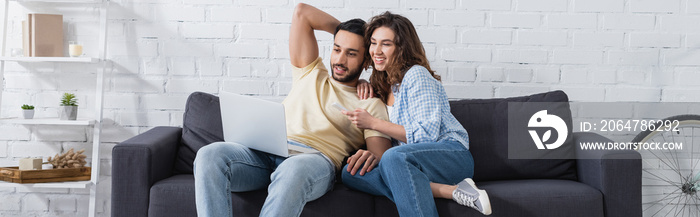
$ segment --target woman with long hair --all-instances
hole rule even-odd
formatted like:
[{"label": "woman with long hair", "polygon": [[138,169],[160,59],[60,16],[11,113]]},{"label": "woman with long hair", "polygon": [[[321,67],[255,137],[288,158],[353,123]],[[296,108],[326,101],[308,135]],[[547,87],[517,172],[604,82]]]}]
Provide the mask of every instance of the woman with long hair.
[{"label": "woman with long hair", "polygon": [[376,130],[392,137],[394,146],[381,153],[360,150],[348,159],[348,163],[342,174],[343,183],[351,188],[376,195],[383,195],[394,201],[401,216],[438,216],[433,197],[452,199],[463,205],[471,207],[486,215],[492,212],[486,192],[477,188],[471,178],[474,172],[474,162],[469,149],[469,139],[466,131],[451,113],[448,99],[438,75],[431,68],[422,45],[414,27],[410,20],[400,15],[386,12],[372,18],[367,25],[365,33],[365,42],[370,44],[369,54],[371,58],[372,72],[370,83],[374,92],[388,107],[390,122],[375,118],[362,109],[344,112],[358,128]]}]

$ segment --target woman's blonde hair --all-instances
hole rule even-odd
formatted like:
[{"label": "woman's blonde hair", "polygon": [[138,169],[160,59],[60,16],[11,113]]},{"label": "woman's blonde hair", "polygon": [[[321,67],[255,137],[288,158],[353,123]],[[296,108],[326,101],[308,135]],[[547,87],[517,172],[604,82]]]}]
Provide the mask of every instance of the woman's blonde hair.
[{"label": "woman's blonde hair", "polygon": [[367,25],[365,33],[365,43],[369,44],[374,31],[381,27],[386,27],[392,30],[395,36],[393,41],[395,46],[394,55],[388,62],[386,71],[378,71],[374,66],[370,78],[370,83],[375,92],[382,101],[386,104],[392,86],[401,82],[406,72],[414,65],[419,65],[425,67],[436,80],[440,81],[440,76],[434,73],[430,66],[426,56],[424,48],[411,21],[403,16],[387,11],[372,18]]}]

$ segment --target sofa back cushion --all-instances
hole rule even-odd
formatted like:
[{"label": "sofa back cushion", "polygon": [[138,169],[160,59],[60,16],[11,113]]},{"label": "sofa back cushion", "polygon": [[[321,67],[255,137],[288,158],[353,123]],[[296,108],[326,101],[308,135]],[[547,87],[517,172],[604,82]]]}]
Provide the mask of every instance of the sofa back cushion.
[{"label": "sofa back cushion", "polygon": [[[508,159],[508,102],[568,102],[568,96],[563,91],[555,91],[527,96],[498,99],[478,99],[450,101],[451,109],[453,114],[468,132],[470,140],[470,150],[475,162],[474,180],[479,181],[518,179],[561,179],[576,180],[575,159]],[[562,118],[571,127],[571,113],[568,103],[560,103],[552,108],[547,108],[549,114],[554,114]],[[570,135],[568,141],[561,147],[572,147]],[[573,154],[573,147],[568,150]],[[532,138],[522,138],[530,140]]]},{"label": "sofa back cushion", "polygon": [[204,146],[214,142],[223,141],[223,132],[222,127],[220,106],[218,97],[211,94],[199,92],[194,92],[188,97],[183,118],[183,127],[182,142],[179,147],[175,162],[174,169],[175,173],[182,174],[191,174],[193,170],[193,162],[199,149]]},{"label": "sofa back cushion", "polygon": [[[470,149],[475,161],[475,174],[474,179],[478,181],[535,178],[576,179],[575,160],[541,160],[537,159],[527,160],[508,159],[507,108],[507,102],[568,102],[568,98],[564,92],[555,91],[536,95],[499,99],[479,99],[450,101],[452,112],[469,133],[470,141]],[[211,94],[199,92],[193,92],[187,100],[183,121],[183,133],[182,138],[175,161],[174,170],[176,174],[191,174],[197,151],[202,147],[211,143],[223,140],[223,134],[219,98]],[[570,125],[571,121],[570,109],[566,107],[553,110],[549,112],[559,115]]]}]

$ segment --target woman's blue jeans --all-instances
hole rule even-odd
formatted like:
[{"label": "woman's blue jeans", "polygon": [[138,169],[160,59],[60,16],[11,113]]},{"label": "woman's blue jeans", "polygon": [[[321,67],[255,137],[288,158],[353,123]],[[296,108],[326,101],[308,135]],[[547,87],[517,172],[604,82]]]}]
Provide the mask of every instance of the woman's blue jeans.
[{"label": "woman's blue jeans", "polygon": [[385,152],[376,168],[362,176],[357,173],[353,176],[347,170],[347,165],[342,171],[342,181],[347,187],[375,195],[386,196],[396,204],[400,216],[405,217],[419,216],[424,217],[438,217],[438,213],[430,186],[430,182],[454,185],[467,177],[473,177],[474,169],[474,163],[471,153],[459,142],[436,142],[434,143],[416,143],[393,147]]}]

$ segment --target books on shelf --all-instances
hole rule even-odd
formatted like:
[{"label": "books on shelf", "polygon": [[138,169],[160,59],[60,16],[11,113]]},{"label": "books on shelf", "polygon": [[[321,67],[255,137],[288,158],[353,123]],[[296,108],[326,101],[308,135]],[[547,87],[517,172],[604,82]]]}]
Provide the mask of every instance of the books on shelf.
[{"label": "books on shelf", "polygon": [[23,20],[22,23],[22,28],[23,54],[24,57],[30,57],[31,55],[30,48],[29,50],[30,44],[29,36],[32,34],[29,31],[28,21],[27,20]]},{"label": "books on shelf", "polygon": [[23,26],[23,44],[24,56],[31,57],[64,57],[63,28],[63,16],[59,14],[41,14],[35,13],[33,14],[28,14],[27,20],[22,22]]}]

